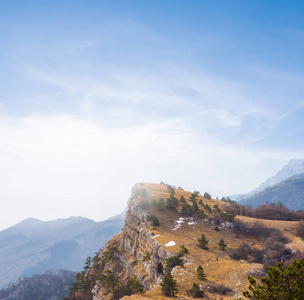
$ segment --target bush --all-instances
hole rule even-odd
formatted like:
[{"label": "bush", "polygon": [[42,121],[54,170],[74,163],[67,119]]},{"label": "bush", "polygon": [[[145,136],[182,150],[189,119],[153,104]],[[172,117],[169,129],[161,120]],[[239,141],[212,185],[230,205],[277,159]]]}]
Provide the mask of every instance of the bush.
[{"label": "bush", "polygon": [[125,287],[125,290],[124,294],[129,296],[138,293],[143,293],[144,291],[144,286],[137,280],[135,276],[134,276],[128,280]]},{"label": "bush", "polygon": [[249,255],[251,255],[253,251],[251,247],[248,243],[244,242],[240,245],[240,247],[235,250],[230,256],[230,258],[237,260],[247,260]]},{"label": "bush", "polygon": [[138,205],[139,208],[141,209],[145,209],[149,207],[149,204],[147,200],[145,199],[141,201]]},{"label": "bush", "polygon": [[211,199],[211,195],[209,193],[205,192],[203,196],[203,197],[207,199]]},{"label": "bush", "polygon": [[198,238],[199,246],[199,247],[203,249],[208,250],[207,244],[209,243],[209,240],[207,240],[205,235],[203,233],[201,237],[202,238]]},{"label": "bush", "polygon": [[165,277],[164,277],[163,281],[160,283],[161,289],[165,296],[172,297],[170,296],[175,296],[178,291],[177,286],[177,282],[170,273]]},{"label": "bush", "polygon": [[154,254],[150,253],[147,252],[147,254],[146,252],[142,259],[143,262],[146,262],[150,260],[152,255]]},{"label": "bush", "polygon": [[106,265],[105,264],[111,261],[115,258],[115,253],[117,252],[118,248],[118,247],[114,246],[116,247],[110,247],[108,250],[104,251],[103,251],[102,255],[102,259],[101,261],[102,265]]},{"label": "bush", "polygon": [[169,270],[171,271],[175,266],[179,266],[184,267],[184,263],[183,260],[182,260],[177,256],[172,256],[170,257],[165,260],[166,264],[165,268],[163,269],[165,270]]},{"label": "bush", "polygon": [[206,273],[205,275],[204,270],[202,266],[200,264],[197,268],[197,279],[202,280],[206,280]]},{"label": "bush", "polygon": [[223,252],[227,246],[227,245],[224,240],[225,239],[221,239],[219,242],[219,243],[220,248]]},{"label": "bush", "polygon": [[147,217],[147,221],[151,221],[153,226],[160,226],[160,223],[156,215],[154,214],[148,214]]},{"label": "bush", "polygon": [[169,209],[176,209],[176,208],[178,205],[178,199],[176,197],[172,196],[170,196],[170,197],[166,199],[166,207]]},{"label": "bush", "polygon": [[207,286],[209,291],[212,293],[216,293],[219,294],[224,295],[232,291],[230,288],[222,284],[218,284],[214,283],[215,284],[211,284]]},{"label": "bush", "polygon": [[300,220],[297,225],[297,230],[296,232],[297,236],[298,236],[302,238],[304,237],[304,220]]},{"label": "bush", "polygon": [[179,247],[181,248],[181,249],[179,253],[181,256],[185,256],[184,255],[189,253],[189,250],[183,245]]},{"label": "bush", "polygon": [[200,287],[198,283],[193,283],[193,285],[191,289],[190,290],[191,296],[194,298],[202,298],[204,295],[204,291],[200,289]]}]

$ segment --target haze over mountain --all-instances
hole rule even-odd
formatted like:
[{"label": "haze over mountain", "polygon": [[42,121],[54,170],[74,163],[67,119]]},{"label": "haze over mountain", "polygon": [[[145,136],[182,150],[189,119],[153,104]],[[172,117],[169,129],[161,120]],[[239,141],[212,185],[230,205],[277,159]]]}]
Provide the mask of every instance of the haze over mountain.
[{"label": "haze over mountain", "polygon": [[37,219],[29,218],[7,229],[0,232],[0,289],[5,287],[17,278],[27,275],[41,274],[49,269],[65,269],[75,271],[80,271],[87,256],[91,256],[103,246],[105,241],[109,239],[120,231],[124,223],[124,213],[123,213],[104,221],[98,222],[82,217],[73,217],[66,219],[60,219],[44,222]]},{"label": "haze over mountain", "polygon": [[292,210],[304,210],[304,159],[293,159],[273,176],[269,178],[254,190],[247,194],[231,196],[232,199],[236,200],[243,205],[249,205],[255,208],[264,203],[271,203],[282,204]]},{"label": "haze over mountain", "polygon": [[304,173],[304,159],[291,159],[288,163],[287,165],[286,165],[273,176],[268,178],[255,189],[250,192],[245,194],[231,195],[230,198],[234,200],[239,201],[242,199],[245,199],[263,190],[268,187],[273,186],[293,176],[294,175]]}]

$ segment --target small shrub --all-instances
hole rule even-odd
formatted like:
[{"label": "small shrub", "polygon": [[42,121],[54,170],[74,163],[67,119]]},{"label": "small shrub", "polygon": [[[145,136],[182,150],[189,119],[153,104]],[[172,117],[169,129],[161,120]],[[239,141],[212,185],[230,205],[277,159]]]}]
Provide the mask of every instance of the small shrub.
[{"label": "small shrub", "polygon": [[251,255],[253,251],[251,247],[248,243],[244,242],[240,245],[240,247],[235,250],[230,256],[232,259],[239,260],[247,260],[249,255]]},{"label": "small shrub", "polygon": [[213,229],[215,229],[215,231],[220,231],[219,227],[217,226]]},{"label": "small shrub", "polygon": [[214,283],[209,285],[208,284],[208,289],[211,293],[215,293],[219,294],[224,295],[232,291],[230,288],[222,284],[218,284]]},{"label": "small shrub", "polygon": [[200,287],[198,283],[193,283],[193,285],[191,289],[190,290],[191,296],[194,298],[200,298],[204,297],[204,291],[200,289]]},{"label": "small shrub", "polygon": [[154,214],[148,214],[147,217],[147,221],[151,221],[153,226],[160,226],[160,223],[156,215]]},{"label": "small shrub", "polygon": [[139,208],[141,209],[145,209],[149,207],[149,204],[147,200],[145,199],[141,201],[138,205]]},{"label": "small shrub", "polygon": [[219,243],[220,248],[223,252],[227,246],[227,245],[224,240],[225,239],[221,239],[219,242]]},{"label": "small shrub", "polygon": [[143,262],[146,262],[150,260],[152,255],[154,254],[152,253],[147,253],[149,252],[145,253],[144,257],[142,259]]},{"label": "small shrub", "polygon": [[102,253],[102,258],[101,263],[104,265],[108,262],[112,261],[115,257],[115,253],[117,252],[118,248],[119,247],[110,247],[110,248]]},{"label": "small shrub", "polygon": [[200,264],[197,268],[197,279],[201,280],[203,280],[201,281],[206,280],[206,273],[205,275],[204,270],[202,266]]},{"label": "small shrub", "polygon": [[129,296],[138,293],[143,293],[144,291],[144,286],[137,280],[135,276],[131,278],[127,281],[125,288],[125,290],[124,294]]},{"label": "small shrub", "polygon": [[170,257],[165,260],[166,264],[165,268],[163,269],[166,270],[170,270],[174,268],[175,266],[179,266],[184,267],[184,263],[183,260],[182,260],[177,256],[172,256]]},{"label": "small shrub", "polygon": [[169,209],[176,209],[176,208],[178,205],[178,199],[176,197],[172,196],[170,196],[170,197],[166,199],[166,207]]},{"label": "small shrub", "polygon": [[209,240],[207,240],[205,235],[203,233],[201,237],[202,238],[198,238],[199,246],[199,247],[203,249],[208,250],[207,244],[209,243]]},{"label": "small shrub", "polygon": [[186,202],[185,201],[182,205],[182,213],[185,215],[189,216],[193,215],[193,210],[191,205]]},{"label": "small shrub", "polygon": [[300,220],[297,225],[297,230],[296,232],[297,236],[301,237],[303,240],[304,234],[304,220]]},{"label": "small shrub", "polygon": [[185,256],[184,255],[189,253],[189,250],[183,245],[179,247],[181,248],[181,249],[179,253],[181,256]]},{"label": "small shrub", "polygon": [[203,196],[205,199],[211,199],[211,195],[209,193],[205,192]]}]

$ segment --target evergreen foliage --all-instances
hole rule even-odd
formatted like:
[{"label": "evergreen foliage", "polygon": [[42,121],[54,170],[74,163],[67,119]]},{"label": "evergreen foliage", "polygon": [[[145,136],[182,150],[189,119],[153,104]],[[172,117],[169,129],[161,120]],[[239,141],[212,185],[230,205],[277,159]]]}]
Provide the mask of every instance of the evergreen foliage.
[{"label": "evergreen foliage", "polygon": [[172,210],[177,208],[178,204],[178,198],[174,197],[171,193],[171,196],[170,197],[166,199],[166,206],[168,209],[172,209]]},{"label": "evergreen foliage", "polygon": [[166,264],[164,270],[170,270],[176,266],[179,266],[184,267],[184,263],[182,259],[181,259],[177,256],[172,256],[170,257],[165,260]]},{"label": "evergreen foliage", "polygon": [[204,270],[202,266],[200,264],[197,268],[197,279],[202,280],[206,280],[206,273],[205,275]]},{"label": "evergreen foliage", "polygon": [[193,283],[193,285],[191,289],[190,288],[190,292],[193,298],[200,298],[204,297],[204,291],[200,289],[200,287],[198,283]]},{"label": "evergreen foliage", "polygon": [[178,291],[177,286],[177,282],[171,274],[169,273],[163,280],[160,285],[161,285],[161,289],[165,296],[171,297],[172,296],[174,297],[177,293]]},{"label": "evergreen foliage", "polygon": [[205,250],[208,250],[207,244],[209,243],[209,239],[208,241],[206,237],[203,233],[201,236],[201,238],[198,238],[199,246],[201,248]]},{"label": "evergreen foliage", "polygon": [[185,256],[184,255],[189,253],[189,250],[183,245],[179,247],[181,248],[181,249],[179,253],[181,256]]},{"label": "evergreen foliage", "polygon": [[153,226],[160,226],[160,223],[156,215],[154,214],[148,214],[147,217],[147,221],[151,221]]},{"label": "evergreen foliage", "polygon": [[219,242],[220,249],[224,251],[227,246],[227,245],[224,240],[225,239],[221,239]]},{"label": "evergreen foliage", "polygon": [[257,283],[256,279],[250,276],[248,278],[250,284],[249,287],[249,291],[244,291],[243,294],[246,298],[253,298],[257,300],[299,300],[304,299],[304,257],[298,261],[294,260],[290,266],[286,269],[282,263],[278,263],[277,267],[271,267],[267,273],[268,276],[261,279],[261,284]]},{"label": "evergreen foliage", "polygon": [[207,192],[205,192],[203,196],[205,199],[209,199],[210,200],[211,199],[211,195]]},{"label": "evergreen foliage", "polygon": [[124,294],[129,296],[133,294],[139,293],[143,293],[144,292],[144,288],[142,284],[137,280],[135,276],[134,276],[128,280],[126,284]]},{"label": "evergreen foliage", "polygon": [[112,247],[111,247],[107,250],[102,253],[102,257],[103,257],[101,261],[103,265],[104,265],[109,262],[113,260],[115,257],[115,253],[117,252],[118,248],[119,247],[114,246]]}]

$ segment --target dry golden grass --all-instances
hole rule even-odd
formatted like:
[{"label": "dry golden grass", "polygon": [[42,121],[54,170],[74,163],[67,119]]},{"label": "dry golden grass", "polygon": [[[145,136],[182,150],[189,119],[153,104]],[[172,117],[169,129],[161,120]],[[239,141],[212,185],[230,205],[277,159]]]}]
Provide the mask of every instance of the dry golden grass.
[{"label": "dry golden grass", "polygon": [[[177,267],[171,272],[178,283],[179,294],[175,299],[192,299],[187,291],[192,287],[193,282],[199,283],[204,287],[209,284],[213,283],[222,284],[231,288],[233,291],[226,295],[211,294],[207,291],[208,299],[233,299],[241,295],[242,291],[248,289],[248,283],[247,276],[262,270],[263,265],[244,261],[235,261],[228,256],[245,241],[257,248],[263,248],[263,244],[257,239],[241,236],[241,238],[236,238],[235,233],[231,228],[221,227],[219,232],[214,230],[215,226],[206,221],[183,216],[175,210],[166,209],[162,211],[158,211],[152,204],[154,199],[158,201],[161,197],[165,199],[170,196],[170,192],[165,185],[154,184],[150,183],[144,183],[143,186],[149,192],[150,206],[148,210],[156,214],[161,224],[156,230],[146,226],[152,235],[156,235],[155,239],[167,250],[176,255],[180,250],[180,246],[184,245],[189,250],[189,254],[185,255],[185,268]],[[304,250],[304,242],[294,235],[297,222],[292,222],[265,220],[258,220],[267,226],[280,229],[291,241],[290,245],[294,249]],[[159,287],[149,291],[144,294],[125,297],[122,299],[172,299],[162,295],[161,289]],[[204,233],[209,240],[208,250],[201,249],[198,245],[198,238]],[[198,265],[202,265],[208,280],[202,281],[197,280],[196,269]],[[227,204],[215,199],[205,199],[200,195],[198,200],[202,199],[204,203],[213,206],[215,203],[224,208]],[[191,196],[192,192],[175,189],[175,196],[179,198],[183,195],[187,199]],[[223,238],[228,245],[225,251],[220,250],[218,243]],[[247,222],[255,222],[257,219],[239,216],[237,218]],[[171,241],[175,241],[175,246],[164,246]],[[182,220],[179,227],[176,225]]]}]

